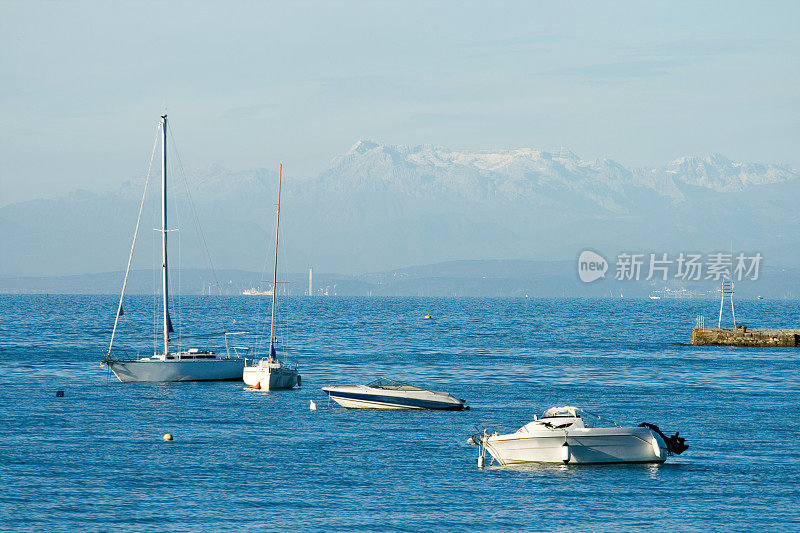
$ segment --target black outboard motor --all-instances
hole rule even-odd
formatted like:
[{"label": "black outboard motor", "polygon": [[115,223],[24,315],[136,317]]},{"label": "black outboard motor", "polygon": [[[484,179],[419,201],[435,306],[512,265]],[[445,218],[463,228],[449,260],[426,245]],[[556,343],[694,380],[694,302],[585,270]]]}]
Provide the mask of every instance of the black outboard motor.
[{"label": "black outboard motor", "polygon": [[645,427],[659,434],[666,444],[669,454],[674,454],[678,455],[687,450],[689,446],[685,444],[685,438],[679,436],[679,432],[676,433],[668,438],[656,425],[644,422],[640,424],[640,427]]}]

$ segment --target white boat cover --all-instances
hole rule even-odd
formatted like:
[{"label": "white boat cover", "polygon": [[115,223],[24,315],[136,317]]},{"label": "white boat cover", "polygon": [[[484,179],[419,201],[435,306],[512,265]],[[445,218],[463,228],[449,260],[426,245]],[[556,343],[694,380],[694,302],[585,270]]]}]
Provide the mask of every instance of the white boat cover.
[{"label": "white boat cover", "polygon": [[562,407],[554,407],[547,410],[543,413],[543,418],[564,417],[576,417],[581,416],[576,412],[581,410],[577,407],[571,406],[564,406]]}]

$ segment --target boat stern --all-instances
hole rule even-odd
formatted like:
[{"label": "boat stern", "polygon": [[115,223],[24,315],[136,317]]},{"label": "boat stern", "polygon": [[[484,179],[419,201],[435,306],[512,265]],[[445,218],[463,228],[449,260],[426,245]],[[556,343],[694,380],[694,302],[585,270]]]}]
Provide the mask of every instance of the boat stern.
[{"label": "boat stern", "polygon": [[296,365],[292,366],[282,362],[271,362],[263,359],[256,365],[244,367],[242,378],[245,383],[250,387],[259,390],[285,390],[300,386],[301,379]]}]

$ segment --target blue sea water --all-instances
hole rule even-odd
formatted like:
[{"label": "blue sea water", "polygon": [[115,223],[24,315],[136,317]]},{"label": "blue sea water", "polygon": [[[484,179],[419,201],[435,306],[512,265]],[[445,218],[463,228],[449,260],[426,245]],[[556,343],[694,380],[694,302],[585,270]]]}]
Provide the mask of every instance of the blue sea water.
[{"label": "blue sea water", "polygon": [[[291,298],[282,303],[283,350],[301,365],[303,388],[279,392],[247,391],[241,383],[121,384],[98,365],[110,336],[116,302],[115,296],[59,296],[0,296],[0,529],[61,531],[224,530],[508,531],[709,530],[800,530],[799,351],[792,349],[702,348],[672,344],[687,341],[698,313],[716,323],[717,303],[710,301],[531,299]],[[574,404],[626,423],[653,422],[667,432],[681,431],[691,449],[661,465],[476,467],[477,449],[465,441],[485,421],[527,421],[547,407]],[[447,391],[466,399],[473,409],[462,412],[360,412],[331,407],[319,387],[330,384],[362,383],[382,375]],[[182,297],[179,324],[193,332],[215,322],[216,311],[237,320],[235,328],[256,331],[265,301],[254,297],[207,298]],[[119,340],[146,352],[152,344],[152,299],[134,297],[127,302]],[[796,302],[738,302],[737,317],[748,325],[798,326],[800,315]],[[160,440],[167,431],[175,436],[173,443]],[[321,405],[317,412],[308,409],[310,399]]]}]

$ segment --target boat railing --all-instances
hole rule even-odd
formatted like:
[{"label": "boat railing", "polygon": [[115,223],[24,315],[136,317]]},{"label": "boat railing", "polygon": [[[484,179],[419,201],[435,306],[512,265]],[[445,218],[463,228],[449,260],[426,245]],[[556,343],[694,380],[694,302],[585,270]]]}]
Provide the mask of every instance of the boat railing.
[{"label": "boat railing", "polygon": [[[253,358],[249,358],[245,357],[244,362],[245,366],[259,366],[263,362],[268,362],[269,358],[267,357]],[[280,361],[287,367],[295,371],[299,369],[299,363],[295,362],[291,363],[281,360],[276,360],[275,362]]]},{"label": "boat railing", "polygon": [[212,350],[207,352],[193,353],[180,353],[172,355],[167,355],[165,359],[188,360],[211,359],[217,359],[216,355]]},{"label": "boat railing", "polygon": [[[133,360],[138,359],[144,356],[143,352],[143,348],[127,347],[114,347],[113,351],[103,353],[105,359],[118,360]],[[148,351],[147,355],[151,355]]]},{"label": "boat railing", "polygon": [[[533,419],[524,419],[492,421],[485,421],[473,426],[482,434],[492,435],[499,434],[510,434],[526,430],[522,429],[532,422],[539,422],[540,418],[536,414]],[[619,424],[611,419],[580,409],[576,410],[590,415],[596,419],[605,421],[618,428]],[[601,427],[594,424],[586,424],[585,427]]]},{"label": "boat railing", "polygon": [[[592,412],[586,410],[581,408],[576,408],[576,411],[586,414],[594,418],[594,419],[610,423],[613,427],[621,427],[621,424],[614,420],[608,417]],[[587,424],[587,427],[591,427],[591,426]]]},{"label": "boat railing", "polygon": [[530,420],[517,419],[517,420],[485,421],[473,426],[482,434],[486,433],[488,435],[513,433],[532,421]]},{"label": "boat railing", "polygon": [[[480,442],[484,437],[488,437],[500,435],[522,434],[529,433],[528,424],[538,421],[536,420],[525,422],[520,420],[515,422],[508,421],[496,424],[475,425],[479,432],[470,436],[475,443]],[[544,425],[541,428],[555,429]],[[566,429],[560,427],[556,429]]]},{"label": "boat railing", "polygon": [[254,348],[249,346],[236,346],[230,345],[232,346],[228,346],[228,352],[232,351],[234,357],[243,357],[247,358],[247,355],[250,355],[254,350]]}]

